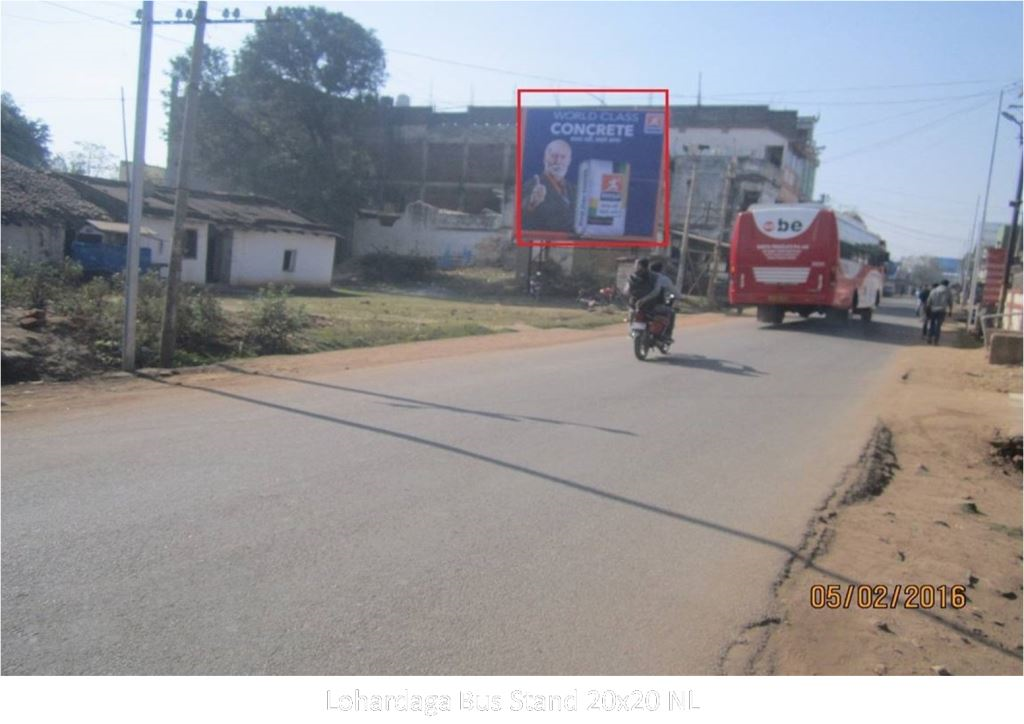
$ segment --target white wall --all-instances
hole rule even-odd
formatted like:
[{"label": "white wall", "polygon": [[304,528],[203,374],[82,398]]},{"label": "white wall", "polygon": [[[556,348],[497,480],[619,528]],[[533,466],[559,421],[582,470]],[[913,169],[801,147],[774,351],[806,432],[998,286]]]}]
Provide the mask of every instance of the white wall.
[{"label": "white wall", "polygon": [[[234,285],[260,285],[273,282],[301,286],[313,286],[330,287],[334,262],[335,240],[333,236],[269,231],[234,229],[232,241],[230,283]],[[282,271],[285,250],[296,250],[295,270],[291,272]]]},{"label": "white wall", "polygon": [[437,259],[448,258],[456,265],[462,266],[478,262],[495,262],[501,247],[510,243],[511,231],[503,226],[502,215],[472,215],[447,212],[424,205],[412,204],[392,226],[384,226],[377,218],[356,218],[353,231],[353,255],[358,256],[379,251],[388,251],[409,256],[414,254]]},{"label": "white wall", "polygon": [[[142,225],[156,233],[157,239],[142,237],[140,245],[151,249],[152,256],[151,263],[168,265],[170,261],[171,240],[173,236],[173,220],[148,217],[143,217]],[[189,221],[184,228],[197,231],[197,253],[195,259],[182,259],[182,271],[181,280],[185,282],[201,284],[206,282],[206,261],[208,224]]]},{"label": "white wall", "polygon": [[687,155],[686,146],[706,145],[715,150],[721,155],[744,156],[764,159],[766,146],[781,146],[788,149],[788,140],[782,135],[767,129],[757,129],[737,128],[725,130],[714,128],[689,128],[682,131],[675,129],[670,130],[670,156]]},{"label": "white wall", "polygon": [[31,226],[3,225],[0,229],[0,239],[4,256],[9,260],[14,257],[20,257],[34,263],[47,261],[60,262],[63,258],[64,230],[62,226]]}]

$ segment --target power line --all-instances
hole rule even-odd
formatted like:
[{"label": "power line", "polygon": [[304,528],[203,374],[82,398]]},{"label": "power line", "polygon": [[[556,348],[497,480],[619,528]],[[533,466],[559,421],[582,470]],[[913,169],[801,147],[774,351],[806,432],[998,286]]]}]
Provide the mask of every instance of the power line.
[{"label": "power line", "polygon": [[840,155],[834,158],[827,159],[830,164],[864,152],[870,151],[895,142],[920,131],[929,129],[946,121],[956,116],[975,111],[988,105],[991,98],[987,98],[983,103],[972,106],[968,108],[955,111],[923,125],[916,127],[892,137],[885,139]]},{"label": "power line", "polygon": [[125,27],[130,29],[130,25],[119,22],[111,18],[100,16],[70,7],[65,6],[54,2],[45,2],[44,4],[50,5],[61,9],[70,12],[85,16],[93,19],[98,20],[120,27]]},{"label": "power line", "polygon": [[3,12],[3,20],[12,19],[16,19],[50,25],[60,25],[79,24],[89,22],[86,20],[46,20],[39,18],[34,18]]},{"label": "power line", "polygon": [[[922,108],[916,109],[893,115],[877,118],[873,120],[847,126],[834,130],[830,130],[815,134],[817,138],[824,136],[829,136],[840,133],[859,128],[886,122],[908,116],[933,111],[947,104],[944,102],[937,102]],[[949,102],[954,102],[982,96],[989,98],[993,97],[996,91],[985,91],[987,92],[949,98]]]},{"label": "power line", "polygon": [[993,78],[988,80],[960,81],[946,81],[911,84],[884,85],[837,88],[790,90],[778,91],[732,92],[704,97],[716,98],[757,95],[775,95],[809,93],[853,92],[869,90],[888,90],[945,86],[978,84],[996,82]]},{"label": "power line", "polygon": [[865,212],[857,212],[863,217],[877,223],[883,224],[907,233],[920,235],[927,238],[947,240],[962,243],[964,237],[960,236],[953,237],[942,234],[936,234],[926,230],[900,225]]},{"label": "power line", "polygon": [[[81,15],[119,27],[134,31],[131,23],[124,23],[102,16],[96,15],[70,7],[65,6],[54,2],[46,2],[46,4],[71,12]],[[158,37],[164,40],[189,47],[192,45],[185,41],[167,36],[161,35],[154,32],[153,36]]]},{"label": "power line", "polygon": [[561,79],[547,76],[532,74],[480,65],[445,59],[418,53],[390,48],[385,48],[386,52],[412,56],[436,62],[495,73],[525,78],[531,78],[579,86],[589,87],[598,84],[587,83],[571,80]]},{"label": "power line", "polygon": [[[992,91],[959,96],[954,96],[893,100],[836,101],[792,100],[774,98],[769,99],[768,103],[777,105],[784,104],[799,104],[807,106],[868,106],[891,105],[902,105],[928,103],[940,103],[992,95]],[[671,97],[693,97],[673,94]],[[719,96],[721,100],[727,97]]]},{"label": "power line", "polygon": [[915,194],[900,190],[882,188],[872,184],[872,185],[859,184],[855,182],[844,181],[843,184],[859,188],[863,188],[887,194],[894,194],[927,201],[933,201],[947,205],[959,205],[970,206],[970,204],[961,200],[955,200],[938,197]]}]

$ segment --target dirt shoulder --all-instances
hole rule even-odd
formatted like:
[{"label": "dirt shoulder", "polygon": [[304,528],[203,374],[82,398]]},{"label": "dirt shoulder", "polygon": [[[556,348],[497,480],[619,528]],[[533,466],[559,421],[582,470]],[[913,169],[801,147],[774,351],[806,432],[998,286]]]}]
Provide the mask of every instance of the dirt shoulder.
[{"label": "dirt shoulder", "polygon": [[[723,659],[724,673],[748,674],[835,675],[1022,674],[1022,483],[1019,470],[992,457],[992,439],[1021,434],[1021,368],[989,366],[981,349],[910,347],[901,351],[878,401],[879,424],[871,444],[819,512],[797,557],[778,581],[774,609],[748,626]],[[953,609],[951,596],[935,593],[932,608],[924,609],[931,591],[916,597],[917,609],[906,607],[908,586],[964,586],[964,608]],[[897,585],[902,587],[897,608],[860,608],[856,602],[859,584],[884,587],[890,605]],[[810,593],[815,585],[836,585],[838,608],[813,608]],[[846,593],[852,586],[853,593],[847,609]]]},{"label": "dirt shoulder", "polygon": [[[314,378],[340,371],[468,355],[543,347],[621,336],[624,349],[629,343],[623,323],[589,329],[535,328],[520,324],[511,332],[307,354],[268,356],[229,361],[219,365],[177,369],[172,371],[142,370],[141,374],[185,376],[193,383],[214,382],[225,386],[242,386],[258,383],[260,374],[284,374],[306,378]],[[167,388],[153,385],[150,380],[125,373],[114,373],[72,382],[32,382],[5,386],[2,391],[4,413],[48,412],[55,409],[66,410],[76,407],[134,401],[145,395],[164,393]],[[686,329],[735,321],[736,317],[715,313],[678,316],[676,338]]]}]

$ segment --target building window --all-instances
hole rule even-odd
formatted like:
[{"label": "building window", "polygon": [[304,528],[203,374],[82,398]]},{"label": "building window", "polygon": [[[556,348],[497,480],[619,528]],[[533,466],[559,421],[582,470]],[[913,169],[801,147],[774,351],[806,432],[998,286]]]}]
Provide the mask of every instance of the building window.
[{"label": "building window", "polygon": [[765,159],[771,164],[781,168],[783,164],[784,148],[783,146],[767,146],[765,149]]},{"label": "building window", "polygon": [[286,250],[284,253],[282,270],[288,272],[295,272],[295,267],[297,254],[297,250]]},{"label": "building window", "polygon": [[196,259],[198,255],[197,249],[198,245],[198,235],[196,230],[186,230],[182,253],[183,259]]}]

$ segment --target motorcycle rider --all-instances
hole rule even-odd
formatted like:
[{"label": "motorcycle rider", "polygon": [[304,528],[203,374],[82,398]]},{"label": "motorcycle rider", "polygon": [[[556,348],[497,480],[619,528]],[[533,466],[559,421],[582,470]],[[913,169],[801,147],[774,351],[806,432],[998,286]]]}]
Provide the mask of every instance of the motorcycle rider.
[{"label": "motorcycle rider", "polygon": [[665,335],[667,343],[671,344],[673,340],[673,334],[676,317],[675,311],[669,302],[671,296],[680,297],[671,278],[662,273],[663,264],[660,260],[650,264],[650,270],[655,278],[655,289],[661,292],[661,297],[658,301],[659,306],[655,312],[667,314],[670,318]]},{"label": "motorcycle rider", "polygon": [[[665,296],[664,283],[659,284],[659,276],[665,277],[651,270],[656,266],[661,269],[660,264],[651,265],[648,258],[642,257],[636,260],[634,272],[629,279],[628,291],[630,304],[634,311],[640,310],[650,315],[669,315],[670,322],[662,341],[666,344],[671,344],[671,334],[674,323],[674,316],[671,309],[664,304]],[[671,281],[664,277],[670,289],[674,291]]]},{"label": "motorcycle rider", "polygon": [[634,310],[648,310],[652,301],[656,300],[656,279],[649,269],[649,258],[641,257],[635,260],[634,273],[629,277],[627,290],[629,303]]}]

